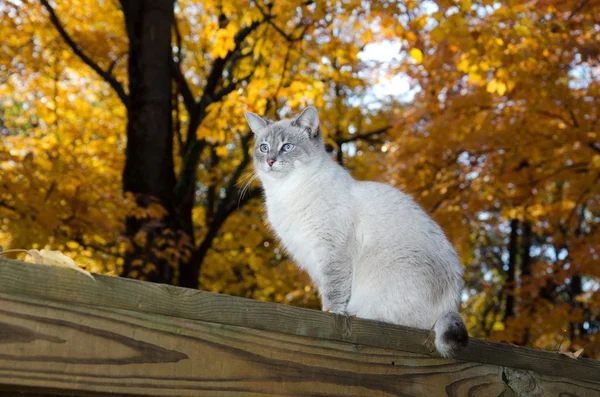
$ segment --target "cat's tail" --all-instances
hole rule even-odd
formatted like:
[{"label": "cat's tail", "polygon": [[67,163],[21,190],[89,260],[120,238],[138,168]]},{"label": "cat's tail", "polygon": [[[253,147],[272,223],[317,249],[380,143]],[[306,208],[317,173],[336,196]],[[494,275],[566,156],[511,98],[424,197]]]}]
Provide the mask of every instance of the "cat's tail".
[{"label": "cat's tail", "polygon": [[468,345],[469,336],[465,325],[461,317],[457,311],[450,311],[444,313],[439,317],[434,326],[435,336],[435,346],[442,357],[452,357]]}]

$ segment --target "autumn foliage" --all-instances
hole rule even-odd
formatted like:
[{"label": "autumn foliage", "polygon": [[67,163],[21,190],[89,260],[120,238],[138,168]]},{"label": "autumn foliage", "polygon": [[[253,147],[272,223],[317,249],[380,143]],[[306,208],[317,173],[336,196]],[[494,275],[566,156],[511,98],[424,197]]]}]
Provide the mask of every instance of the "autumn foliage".
[{"label": "autumn foliage", "polygon": [[[318,298],[306,275],[299,273],[264,223],[258,184],[254,181],[249,153],[253,140],[242,116],[245,109],[276,119],[289,116],[308,104],[318,106],[329,151],[358,178],[386,181],[410,193],[440,223],[459,252],[466,271],[462,310],[471,335],[542,349],[583,351],[586,356],[600,357],[600,120],[600,3],[586,0],[478,1],[308,1],[304,0],[158,1],[145,8],[132,1],[62,1],[6,0],[0,4],[0,193],[0,247],[61,250],[89,271],[181,285],[259,299],[318,308]],[[400,93],[381,88],[399,80],[409,87]]]}]

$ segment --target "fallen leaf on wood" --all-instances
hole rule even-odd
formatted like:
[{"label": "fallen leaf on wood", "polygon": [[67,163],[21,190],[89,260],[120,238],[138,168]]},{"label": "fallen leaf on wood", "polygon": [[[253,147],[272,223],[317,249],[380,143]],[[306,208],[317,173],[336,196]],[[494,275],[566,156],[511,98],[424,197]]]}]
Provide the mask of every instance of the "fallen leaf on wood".
[{"label": "fallen leaf on wood", "polygon": [[61,251],[56,251],[43,249],[39,251],[35,249],[26,250],[22,249],[10,249],[12,250],[2,251],[0,254],[3,254],[11,252],[25,252],[31,256],[36,264],[71,269],[86,275],[94,280],[92,274],[79,267],[73,260],[73,259],[65,255]]},{"label": "fallen leaf on wood", "polygon": [[88,272],[80,268],[73,260],[73,259],[63,254],[62,252],[58,251],[47,250],[43,249],[40,251],[33,249],[28,251],[29,254],[34,257],[35,262],[41,264],[57,267],[66,268],[74,270],[86,275],[91,278],[94,279],[92,275]]},{"label": "fallen leaf on wood", "polygon": [[583,348],[573,352],[557,352],[560,354],[564,355],[573,359],[577,359],[583,352],[584,350]]}]

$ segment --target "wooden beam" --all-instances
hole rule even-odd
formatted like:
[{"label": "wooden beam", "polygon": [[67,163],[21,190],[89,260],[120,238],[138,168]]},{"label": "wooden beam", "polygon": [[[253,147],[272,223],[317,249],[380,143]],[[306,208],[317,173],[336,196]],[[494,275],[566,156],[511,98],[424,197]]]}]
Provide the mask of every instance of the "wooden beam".
[{"label": "wooden beam", "polygon": [[[345,317],[317,311],[175,287],[119,278],[95,275],[93,280],[72,271],[41,266],[16,261],[0,260],[0,292],[13,296],[23,296],[93,306],[98,310],[102,308],[122,309],[131,311],[241,327],[286,334],[290,336],[317,338],[324,341],[339,342],[416,354],[437,359],[428,340],[428,331]],[[459,360],[521,370],[534,371],[540,375],[555,376],[584,381],[597,386],[600,378],[600,362],[588,359],[574,359],[555,353],[473,339],[468,349],[459,356]],[[162,321],[160,316],[155,316],[156,321]]]},{"label": "wooden beam", "polygon": [[492,365],[444,359],[432,356],[247,328],[111,308],[103,308],[0,293],[0,390],[70,394],[81,396],[262,396],[270,395],[281,396],[482,396],[600,396],[600,384],[516,371]]}]

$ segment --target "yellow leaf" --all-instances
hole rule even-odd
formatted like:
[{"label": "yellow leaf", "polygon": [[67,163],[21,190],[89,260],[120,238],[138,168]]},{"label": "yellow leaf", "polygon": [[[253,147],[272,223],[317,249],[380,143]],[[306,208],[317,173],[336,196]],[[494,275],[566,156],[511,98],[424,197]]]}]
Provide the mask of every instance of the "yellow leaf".
[{"label": "yellow leaf", "polygon": [[35,249],[31,249],[26,252],[33,257],[36,264],[45,265],[56,267],[71,269],[86,275],[91,278],[94,279],[92,275],[88,272],[84,270],[77,266],[73,259],[65,255],[61,251],[56,251],[43,249],[39,251]]},{"label": "yellow leaf", "polygon": [[423,56],[422,51],[416,48],[412,48],[409,53],[411,57],[415,60],[416,63],[421,63],[423,59]]},{"label": "yellow leaf", "polygon": [[458,62],[457,67],[457,69],[462,72],[468,72],[470,65],[470,64],[467,58],[465,57],[464,57]]},{"label": "yellow leaf", "polygon": [[228,146],[223,145],[222,146],[218,146],[216,149],[216,154],[220,157],[224,157],[228,155],[229,151],[227,147]]},{"label": "yellow leaf", "polygon": [[496,79],[492,79],[487,85],[486,91],[489,93],[493,93],[496,92],[497,88],[497,83]]},{"label": "yellow leaf", "polygon": [[215,43],[212,49],[211,54],[213,57],[224,58],[227,56],[228,52],[235,48],[235,44],[234,39],[235,31],[232,27],[227,29],[220,29],[216,32],[215,36]]},{"label": "yellow leaf", "polygon": [[480,86],[483,86],[485,83],[484,78],[478,73],[470,73],[469,76],[468,82],[471,84],[476,84]]},{"label": "yellow leaf", "polygon": [[366,44],[372,41],[373,37],[373,31],[370,29],[366,29],[361,38],[362,43],[365,44]]},{"label": "yellow leaf", "polygon": [[496,91],[497,91],[499,95],[504,95],[504,94],[506,91],[507,87],[505,83],[503,82],[497,82],[497,84]]}]

